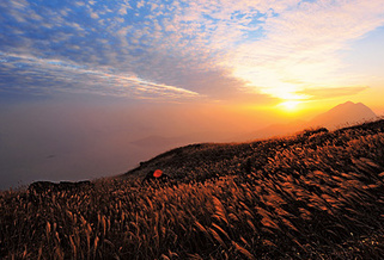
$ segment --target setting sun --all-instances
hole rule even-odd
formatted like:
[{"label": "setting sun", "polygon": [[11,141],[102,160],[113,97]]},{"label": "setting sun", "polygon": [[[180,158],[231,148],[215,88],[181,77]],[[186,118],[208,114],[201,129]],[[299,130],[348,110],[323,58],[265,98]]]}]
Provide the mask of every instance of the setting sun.
[{"label": "setting sun", "polygon": [[300,105],[300,101],[296,101],[290,100],[279,104],[279,107],[284,110],[288,112],[292,112],[297,110],[298,108],[299,103]]}]

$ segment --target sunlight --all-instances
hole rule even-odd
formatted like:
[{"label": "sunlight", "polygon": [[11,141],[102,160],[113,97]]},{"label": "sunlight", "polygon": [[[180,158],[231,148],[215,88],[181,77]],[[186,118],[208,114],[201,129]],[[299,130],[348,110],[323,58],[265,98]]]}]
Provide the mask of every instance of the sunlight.
[{"label": "sunlight", "polygon": [[279,107],[285,111],[288,112],[292,112],[297,111],[298,107],[298,105],[302,102],[294,100],[289,100],[284,102],[283,102],[279,104]]}]

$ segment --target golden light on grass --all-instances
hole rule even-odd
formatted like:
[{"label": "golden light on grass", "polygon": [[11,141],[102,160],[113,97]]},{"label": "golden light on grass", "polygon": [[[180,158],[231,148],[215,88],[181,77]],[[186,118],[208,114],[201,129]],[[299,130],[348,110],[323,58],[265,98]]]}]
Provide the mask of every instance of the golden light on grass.
[{"label": "golden light on grass", "polygon": [[[384,175],[382,161],[384,150],[384,121],[379,121],[336,131],[320,130],[307,130],[292,136],[280,137],[249,143],[217,144],[195,144],[167,152],[167,157],[158,157],[151,163],[164,169],[174,177],[165,183],[141,183],[141,176],[132,171],[121,179],[99,179],[80,189],[56,190],[49,188],[40,192],[36,184],[26,190],[0,192],[0,259],[9,259],[185,259],[238,259],[278,259],[283,253],[288,258],[309,259],[312,255],[316,259],[375,259],[384,254],[382,237],[384,200],[378,198],[383,192]],[[318,244],[314,247],[301,241],[311,241]],[[153,166],[149,165],[140,170],[144,172]],[[328,242],[331,238],[333,247]]]}]

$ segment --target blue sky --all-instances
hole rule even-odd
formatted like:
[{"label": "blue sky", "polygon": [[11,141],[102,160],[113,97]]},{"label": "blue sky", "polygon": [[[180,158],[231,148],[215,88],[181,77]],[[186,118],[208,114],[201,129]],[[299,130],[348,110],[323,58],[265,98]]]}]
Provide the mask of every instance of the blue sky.
[{"label": "blue sky", "polygon": [[[324,99],[319,90],[339,96],[349,96],[365,91],[373,84],[376,89],[383,81],[383,76],[379,74],[383,56],[382,46],[384,29],[384,4],[381,0],[367,1],[211,1],[92,1],[52,1],[5,0],[0,3],[0,34],[0,94],[53,95],[60,93],[85,94],[124,97],[128,99],[178,101],[203,100],[209,102],[224,100],[235,100],[240,103],[242,98],[261,103],[273,100],[299,100],[306,101]],[[375,80],[357,61],[371,56]],[[357,43],[367,37],[373,48],[367,49]]]}]

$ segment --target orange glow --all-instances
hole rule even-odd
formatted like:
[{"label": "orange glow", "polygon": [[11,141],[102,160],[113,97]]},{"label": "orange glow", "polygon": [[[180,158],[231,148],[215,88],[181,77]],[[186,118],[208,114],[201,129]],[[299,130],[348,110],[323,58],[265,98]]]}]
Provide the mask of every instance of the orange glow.
[{"label": "orange glow", "polygon": [[295,100],[290,100],[283,102],[278,105],[278,107],[286,112],[291,112],[289,113],[295,112],[299,110],[299,106],[302,102]]},{"label": "orange glow", "polygon": [[157,169],[156,171],[155,169],[155,173],[154,171],[153,175],[156,179],[157,178],[161,177],[162,173],[163,174],[162,170]]}]

